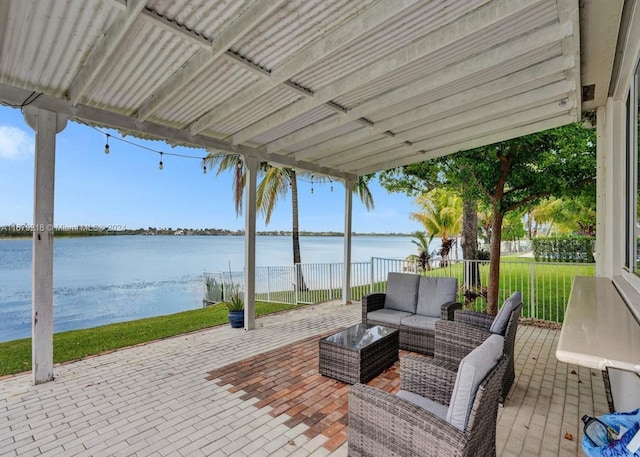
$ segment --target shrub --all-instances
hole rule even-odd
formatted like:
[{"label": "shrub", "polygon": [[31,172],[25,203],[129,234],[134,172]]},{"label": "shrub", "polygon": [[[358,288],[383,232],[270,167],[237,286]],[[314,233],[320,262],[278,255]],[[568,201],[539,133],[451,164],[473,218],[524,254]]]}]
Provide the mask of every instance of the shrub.
[{"label": "shrub", "polygon": [[533,250],[536,261],[594,263],[594,258],[593,253],[594,237],[572,235],[566,236],[535,238],[532,241]]},{"label": "shrub", "polygon": [[488,251],[484,250],[478,250],[477,256],[477,260],[481,260],[486,261],[490,260],[490,254]]}]

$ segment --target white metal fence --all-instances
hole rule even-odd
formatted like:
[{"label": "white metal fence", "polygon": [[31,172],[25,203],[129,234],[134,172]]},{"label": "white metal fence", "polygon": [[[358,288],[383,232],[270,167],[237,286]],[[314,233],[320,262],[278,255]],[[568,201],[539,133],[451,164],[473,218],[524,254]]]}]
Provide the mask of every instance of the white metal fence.
[{"label": "white metal fence", "polygon": [[[524,305],[523,316],[562,323],[574,276],[594,276],[596,264],[558,263],[508,260],[502,262],[499,287],[499,304],[515,291],[522,292]],[[359,262],[351,264],[351,298],[357,300],[368,292],[385,292],[388,272],[407,272],[433,276],[457,277],[459,286],[458,300],[466,303],[470,308],[481,310],[487,305],[481,294],[487,290],[489,270],[488,261],[477,261],[432,259],[426,268],[421,268],[417,262],[396,259],[374,258],[369,262]],[[342,298],[343,263],[309,263],[283,267],[272,266],[256,267],[256,300],[294,304],[311,304]],[[205,301],[211,303],[228,300],[230,290],[242,291],[245,274],[241,271],[217,273],[204,273]],[[478,296],[471,301],[469,291],[475,292]]]},{"label": "white metal fence", "polygon": [[[342,298],[344,264],[340,263],[304,263],[293,266],[268,266],[256,267],[256,300],[292,304],[311,304]],[[204,289],[205,302],[210,303],[229,300],[228,291],[234,288],[244,289],[244,271],[239,271],[217,273],[204,272]],[[357,300],[370,290],[370,262],[356,262],[351,264],[351,297]]]}]

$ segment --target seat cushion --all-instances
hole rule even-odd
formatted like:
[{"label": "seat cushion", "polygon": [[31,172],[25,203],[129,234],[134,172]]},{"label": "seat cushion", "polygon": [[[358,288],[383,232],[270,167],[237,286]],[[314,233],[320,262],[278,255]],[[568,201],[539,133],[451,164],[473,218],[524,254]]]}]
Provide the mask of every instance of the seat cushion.
[{"label": "seat cushion", "polygon": [[404,390],[399,390],[396,395],[420,407],[429,411],[441,419],[446,420],[446,418],[448,407],[445,405],[436,402],[426,397],[424,397],[412,392]]},{"label": "seat cushion", "polygon": [[505,334],[509,319],[512,312],[522,301],[521,294],[519,291],[516,291],[506,300],[496,316],[489,330],[493,333],[504,336]]},{"label": "seat cushion", "polygon": [[433,277],[420,277],[418,291],[416,314],[432,317],[441,317],[441,306],[448,302],[456,301],[457,285],[457,278]]},{"label": "seat cushion", "polygon": [[416,311],[416,306],[418,291],[419,275],[400,273],[389,273],[384,307],[390,309],[408,312],[414,314]]},{"label": "seat cushion", "polygon": [[433,317],[418,315],[411,315],[401,319],[401,325],[408,327],[422,329],[431,330],[435,330],[435,323],[440,320],[440,317]]},{"label": "seat cushion", "polygon": [[413,314],[404,311],[400,311],[391,309],[380,309],[367,313],[367,320],[370,320],[378,322],[393,324],[399,327],[401,324],[401,320],[406,317],[411,316]]},{"label": "seat cushion", "polygon": [[504,339],[502,336],[493,334],[488,337],[485,341],[466,356],[460,362],[450,404],[447,413],[446,420],[451,424],[464,432],[466,427],[468,418],[470,412],[479,386],[487,375],[496,365],[502,356]]}]

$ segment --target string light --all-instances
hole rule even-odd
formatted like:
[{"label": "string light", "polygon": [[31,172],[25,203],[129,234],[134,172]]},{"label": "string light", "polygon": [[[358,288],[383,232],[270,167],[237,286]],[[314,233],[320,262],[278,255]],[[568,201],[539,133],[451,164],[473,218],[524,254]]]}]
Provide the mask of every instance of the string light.
[{"label": "string light", "polygon": [[[214,156],[209,156],[205,157],[157,150],[134,142],[121,137],[115,136],[105,132],[94,126],[81,121],[78,121],[104,135],[106,140],[105,143],[104,152],[107,156],[110,152],[110,147],[109,143],[111,139],[117,140],[142,149],[159,154],[160,158],[158,165],[159,170],[163,170],[164,166],[163,160],[163,156],[166,155],[190,159],[196,159],[202,161],[202,170],[203,174],[207,174],[208,170],[205,161]],[[309,181],[298,176],[295,180],[302,182],[309,182],[311,185],[311,194],[315,193],[314,192],[315,177],[312,173]],[[40,94],[33,93],[31,97],[36,96],[32,100],[28,100],[21,106],[25,106],[33,102]],[[238,169],[243,169],[243,162],[240,157],[236,165]],[[330,184],[330,189],[333,193],[333,179],[328,177]],[[292,186],[294,184],[290,181],[288,185]],[[223,156],[227,154],[219,154],[219,156]],[[320,183],[324,182],[321,178]]]}]

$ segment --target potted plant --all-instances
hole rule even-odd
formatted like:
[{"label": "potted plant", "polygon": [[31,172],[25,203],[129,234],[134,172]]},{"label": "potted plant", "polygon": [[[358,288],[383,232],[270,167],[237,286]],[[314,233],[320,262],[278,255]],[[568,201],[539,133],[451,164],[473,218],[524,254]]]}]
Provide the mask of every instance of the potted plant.
[{"label": "potted plant", "polygon": [[230,300],[226,305],[228,309],[228,316],[230,324],[232,328],[240,328],[244,327],[244,307],[243,298],[237,290],[233,295],[232,293]]}]

